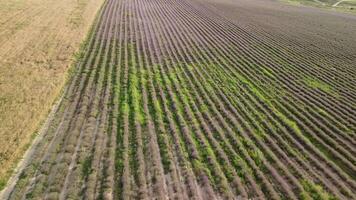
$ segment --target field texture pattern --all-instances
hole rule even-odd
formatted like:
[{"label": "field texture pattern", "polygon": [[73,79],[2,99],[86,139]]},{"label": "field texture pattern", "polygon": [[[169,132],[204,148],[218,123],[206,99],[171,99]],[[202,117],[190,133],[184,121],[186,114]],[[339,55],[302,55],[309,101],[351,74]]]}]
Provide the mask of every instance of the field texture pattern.
[{"label": "field texture pattern", "polygon": [[73,55],[78,49],[93,21],[97,12],[104,1],[99,0],[0,0],[0,167],[0,190],[2,190],[16,165],[30,145],[41,124],[45,120],[55,101],[60,95],[68,74],[68,69],[73,60]]},{"label": "field texture pattern", "polygon": [[13,199],[221,199],[356,199],[356,86],[355,82],[356,72],[356,17],[309,8],[297,8],[270,1],[251,0],[247,1],[213,0],[107,0],[99,16],[73,79],[67,88],[64,98],[44,134],[43,139],[35,146],[28,165],[22,172],[15,186],[8,188],[5,198]]}]

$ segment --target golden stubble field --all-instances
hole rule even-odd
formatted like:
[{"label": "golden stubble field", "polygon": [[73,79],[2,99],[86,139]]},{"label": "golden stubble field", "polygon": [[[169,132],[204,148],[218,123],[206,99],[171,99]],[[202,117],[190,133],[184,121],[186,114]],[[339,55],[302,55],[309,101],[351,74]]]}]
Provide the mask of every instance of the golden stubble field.
[{"label": "golden stubble field", "polygon": [[59,95],[67,77],[69,67],[73,60],[73,55],[79,48],[98,10],[102,4],[103,0],[19,0],[0,0],[0,148],[0,190],[6,183],[7,179],[36,134],[51,108],[54,102]]}]

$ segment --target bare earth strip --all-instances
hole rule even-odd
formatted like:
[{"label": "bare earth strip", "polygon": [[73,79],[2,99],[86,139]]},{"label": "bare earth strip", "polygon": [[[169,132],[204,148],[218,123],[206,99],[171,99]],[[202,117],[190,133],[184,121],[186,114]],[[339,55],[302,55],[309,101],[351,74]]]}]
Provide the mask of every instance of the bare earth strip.
[{"label": "bare earth strip", "polygon": [[344,1],[346,0],[341,0],[332,5],[334,7],[338,6],[338,5]]},{"label": "bare earth strip", "polygon": [[107,0],[104,4],[76,71],[64,94],[64,98],[45,129],[41,138],[31,149],[23,168],[17,174],[18,179],[3,194],[4,199],[250,199],[356,199],[356,103],[355,71],[356,55],[356,16],[314,9],[288,6],[275,1],[257,0]]}]

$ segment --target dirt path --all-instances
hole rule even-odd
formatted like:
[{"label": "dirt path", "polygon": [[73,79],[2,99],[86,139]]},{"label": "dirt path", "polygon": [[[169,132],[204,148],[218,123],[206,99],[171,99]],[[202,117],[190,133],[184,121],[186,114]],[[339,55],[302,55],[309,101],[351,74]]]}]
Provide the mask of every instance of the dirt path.
[{"label": "dirt path", "polygon": [[332,7],[336,7],[337,6],[341,3],[345,1],[346,0],[341,0],[332,5]]}]

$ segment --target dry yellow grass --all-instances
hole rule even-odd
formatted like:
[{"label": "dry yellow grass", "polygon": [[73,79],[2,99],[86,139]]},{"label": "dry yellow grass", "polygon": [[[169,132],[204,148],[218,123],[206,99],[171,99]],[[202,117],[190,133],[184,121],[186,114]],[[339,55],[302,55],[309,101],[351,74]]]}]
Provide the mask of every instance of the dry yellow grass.
[{"label": "dry yellow grass", "polygon": [[46,117],[65,83],[66,75],[74,54],[79,48],[80,44],[94,19],[96,13],[104,0],[0,0],[0,167],[0,189],[4,186],[13,169],[31,142],[34,135]]}]

